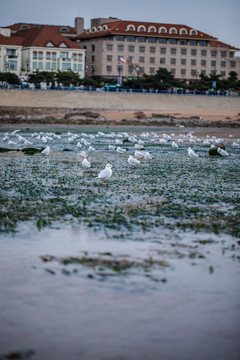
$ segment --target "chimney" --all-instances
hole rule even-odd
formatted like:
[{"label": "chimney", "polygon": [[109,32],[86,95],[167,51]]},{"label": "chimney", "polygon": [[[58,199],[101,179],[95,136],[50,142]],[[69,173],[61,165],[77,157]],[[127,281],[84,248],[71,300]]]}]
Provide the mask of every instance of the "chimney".
[{"label": "chimney", "polygon": [[84,32],[84,18],[82,17],[76,17],[75,20],[75,31],[78,35],[79,34]]}]

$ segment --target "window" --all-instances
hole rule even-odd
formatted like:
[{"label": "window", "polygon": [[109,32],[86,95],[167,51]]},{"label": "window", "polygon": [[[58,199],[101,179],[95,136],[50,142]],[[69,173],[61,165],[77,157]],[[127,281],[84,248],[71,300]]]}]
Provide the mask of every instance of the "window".
[{"label": "window", "polygon": [[52,60],[56,60],[56,52],[53,52],[52,55]]},{"label": "window", "polygon": [[179,42],[180,45],[187,45],[187,40],[180,39]]},{"label": "window", "polygon": [[177,32],[178,31],[174,28],[171,28],[169,32],[171,34],[176,34]]},{"label": "window", "polygon": [[201,66],[206,66],[206,60],[201,60]]},{"label": "window", "polygon": [[134,52],[134,46],[133,45],[129,45],[128,48],[129,53],[130,52]]},{"label": "window", "polygon": [[186,59],[181,59],[181,65],[186,65]]},{"label": "window", "polygon": [[145,26],[142,25],[138,27],[138,32],[142,32],[147,30],[146,29]]},{"label": "window", "polygon": [[59,30],[62,32],[69,32],[69,29],[65,27],[63,27]]},{"label": "window", "polygon": [[166,52],[166,48],[160,48],[160,52],[161,54],[165,54]]},{"label": "window", "polygon": [[82,71],[82,64],[78,64],[78,71]]},{"label": "window", "polygon": [[151,37],[149,38],[148,39],[148,43],[156,43],[156,38]]},{"label": "window", "polygon": [[235,68],[236,64],[236,62],[234,61],[230,61],[230,66],[231,68]]},{"label": "window", "polygon": [[42,62],[38,62],[38,68],[41,69],[43,68],[43,63]]},{"label": "window", "polygon": [[65,52],[61,51],[60,54],[60,58],[62,58],[62,60],[67,60],[68,58],[68,52]]},{"label": "window", "polygon": [[152,27],[149,27],[148,31],[151,32],[156,32],[156,28],[154,26],[150,26]]},{"label": "window", "polygon": [[158,41],[160,44],[166,44],[167,43],[167,39],[165,38],[159,38]]},{"label": "window", "polygon": [[33,59],[37,59],[37,52],[35,51],[33,51]]},{"label": "window", "polygon": [[132,42],[136,41],[135,40],[135,37],[133,36],[128,36],[126,37],[127,41]]},{"label": "window", "polygon": [[190,46],[197,46],[197,41],[195,40],[190,40],[189,42]]},{"label": "window", "polygon": [[226,61],[221,61],[221,67],[226,67]]},{"label": "window", "polygon": [[201,56],[206,56],[207,55],[207,51],[205,50],[201,50]]},{"label": "window", "polygon": [[33,63],[33,69],[37,69],[37,62],[35,60]]},{"label": "window", "polygon": [[135,26],[133,25],[128,25],[127,30],[131,31],[135,31]]},{"label": "window", "polygon": [[181,48],[181,55],[186,55],[187,53],[187,49],[185,48]]},{"label": "window", "polygon": [[164,27],[160,27],[162,28],[159,28],[159,33],[166,33],[167,31],[168,30]]},{"label": "window", "polygon": [[166,60],[165,58],[160,58],[160,64],[165,64]]},{"label": "window", "polygon": [[145,42],[145,37],[137,37],[137,41],[140,42]]},{"label": "window", "polygon": [[129,64],[132,64],[133,62],[134,57],[133,56],[129,56],[128,58],[129,62]]},{"label": "window", "polygon": [[117,50],[122,52],[124,49],[124,45],[118,45],[117,48]]},{"label": "window", "polygon": [[8,61],[8,66],[9,70],[17,70],[17,61],[11,60]]},{"label": "window", "polygon": [[197,50],[195,49],[191,49],[191,54],[192,56],[196,56],[197,54]]},{"label": "window", "polygon": [[182,74],[180,75],[185,75],[186,73],[186,69],[181,69],[180,73]]},{"label": "window", "polygon": [[145,59],[145,58],[141,56],[140,58],[139,56],[139,61],[140,63],[144,63]]},{"label": "window", "polygon": [[176,59],[175,58],[171,58],[171,65],[175,65],[176,63]]},{"label": "window", "polygon": [[65,43],[61,43],[59,46],[59,47],[64,48],[65,47],[66,49],[67,45]]},{"label": "window", "polygon": [[93,54],[91,57],[92,60],[91,60],[93,64],[95,61],[95,56]]},{"label": "window", "polygon": [[229,52],[229,57],[232,58],[234,57],[234,53],[233,52]]},{"label": "window", "polygon": [[72,57],[75,62],[77,59],[77,54],[75,53],[73,53]]},{"label": "window", "polygon": [[197,35],[197,31],[193,29],[190,30],[190,35]]},{"label": "window", "polygon": [[116,40],[119,41],[124,41],[124,36],[122,35],[116,35]]},{"label": "window", "polygon": [[181,29],[180,30],[180,34],[187,34],[187,30],[183,28]]},{"label": "window", "polygon": [[106,44],[106,48],[108,51],[112,51],[113,45],[111,44]]},{"label": "window", "polygon": [[112,72],[112,66],[109,66],[109,64],[106,68],[107,72]]},{"label": "window", "polygon": [[192,69],[191,72],[192,77],[193,76],[197,76],[197,74],[198,74],[196,69]]},{"label": "window", "polygon": [[207,42],[202,40],[200,40],[199,43],[200,46],[207,46]]},{"label": "window", "polygon": [[29,28],[29,26],[27,25],[21,25],[20,30],[28,30]]},{"label": "window", "polygon": [[221,56],[222,57],[226,57],[227,55],[227,51],[222,51],[220,52]]},{"label": "window", "polygon": [[155,63],[155,58],[154,57],[150,57],[150,62],[151,64]]},{"label": "window", "polygon": [[39,60],[43,59],[43,52],[39,52],[38,55],[38,59],[41,59]]},{"label": "window", "polygon": [[156,48],[154,47],[150,47],[150,53],[152,53],[152,54],[156,52]]},{"label": "window", "polygon": [[206,75],[206,71],[207,70],[203,69],[201,70],[201,74]]},{"label": "window", "polygon": [[211,50],[211,55],[212,57],[216,57],[217,55],[217,51],[215,50]]},{"label": "window", "polygon": [[221,76],[225,77],[226,76],[226,72],[225,71],[221,71]]},{"label": "window", "polygon": [[175,39],[169,39],[169,44],[177,44],[177,40]]},{"label": "window", "polygon": [[46,45],[46,47],[54,47],[54,44],[52,42],[48,42]]},{"label": "window", "polygon": [[54,61],[52,64],[52,68],[53,70],[56,69],[56,63]]},{"label": "window", "polygon": [[62,70],[67,70],[71,69],[71,63],[65,62],[67,63],[62,63]]},{"label": "window", "polygon": [[172,68],[174,69],[170,69],[170,72],[173,74],[171,75],[175,75],[176,71],[176,69]]},{"label": "window", "polygon": [[50,62],[46,62],[46,69],[49,70],[50,70]]},{"label": "window", "polygon": [[95,45],[93,44],[92,43],[91,48],[92,52],[96,51],[95,50]]},{"label": "window", "polygon": [[82,61],[83,57],[82,54],[78,54],[78,61]]},{"label": "window", "polygon": [[76,71],[77,71],[77,64],[75,62],[73,65],[73,70]]},{"label": "window", "polygon": [[139,52],[144,53],[145,51],[145,46],[140,46],[139,48]]},{"label": "window", "polygon": [[48,52],[46,54],[46,59],[48,59],[49,60],[51,56],[51,54],[52,53]]},{"label": "window", "polygon": [[170,51],[171,54],[176,54],[176,48],[171,48]]},{"label": "window", "polygon": [[154,67],[150,67],[149,72],[151,73],[149,74],[154,74],[155,72],[155,68]]},{"label": "window", "polygon": [[108,61],[112,61],[112,55],[107,55],[106,60]]},{"label": "window", "polygon": [[211,66],[214,67],[216,66],[216,61],[214,60],[211,61]]},{"label": "window", "polygon": [[196,60],[195,59],[191,59],[191,65],[196,65]]}]

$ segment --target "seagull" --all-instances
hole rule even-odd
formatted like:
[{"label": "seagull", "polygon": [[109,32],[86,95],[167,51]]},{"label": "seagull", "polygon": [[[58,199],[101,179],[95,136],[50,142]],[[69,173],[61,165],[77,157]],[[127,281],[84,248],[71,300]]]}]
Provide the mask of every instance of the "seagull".
[{"label": "seagull", "polygon": [[134,166],[140,164],[140,161],[136,159],[130,155],[127,161],[128,161],[129,164]]},{"label": "seagull", "polygon": [[178,146],[173,140],[172,142],[172,147],[174,148],[178,148]]},{"label": "seagull", "polygon": [[144,149],[144,146],[140,144],[135,144],[134,146],[135,148],[140,150]]},{"label": "seagull", "polygon": [[112,175],[112,166],[111,164],[107,164],[103,170],[102,169],[98,175],[98,178],[100,178],[104,179],[104,184],[107,185],[107,181]]},{"label": "seagull", "polygon": [[83,168],[90,168],[91,165],[89,161],[85,158],[84,158],[82,162],[83,163],[81,163]]},{"label": "seagull", "polygon": [[108,145],[108,149],[111,150],[115,150],[115,146],[112,145]]},{"label": "seagull", "polygon": [[50,147],[48,146],[40,153],[47,155],[49,155],[50,151]]},{"label": "seagull", "polygon": [[193,151],[195,150],[192,150],[189,146],[188,151],[188,155],[193,158],[195,157],[195,158],[200,156]]},{"label": "seagull", "polygon": [[120,147],[117,147],[116,151],[119,153],[123,153],[127,150]]},{"label": "seagull", "polygon": [[217,151],[221,156],[225,157],[229,155],[227,152],[219,147],[218,146]]},{"label": "seagull", "polygon": [[89,152],[93,152],[97,150],[94,148],[95,147],[89,146],[88,150]]}]

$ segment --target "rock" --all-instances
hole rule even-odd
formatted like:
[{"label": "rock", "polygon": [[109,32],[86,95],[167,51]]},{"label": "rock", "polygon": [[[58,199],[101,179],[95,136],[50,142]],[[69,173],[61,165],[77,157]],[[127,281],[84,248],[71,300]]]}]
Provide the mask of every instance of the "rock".
[{"label": "rock", "polygon": [[209,149],[209,155],[212,156],[221,156],[221,154],[216,150],[219,148],[223,149],[224,150],[225,150],[225,146],[223,145],[219,145],[221,146],[215,146]]}]

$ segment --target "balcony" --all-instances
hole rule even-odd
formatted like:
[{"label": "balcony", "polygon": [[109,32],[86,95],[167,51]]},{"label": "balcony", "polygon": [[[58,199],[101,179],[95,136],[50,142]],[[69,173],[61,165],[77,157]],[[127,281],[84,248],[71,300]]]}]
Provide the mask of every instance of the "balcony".
[{"label": "balcony", "polygon": [[15,59],[19,56],[13,54],[9,54],[7,55],[9,59]]}]

